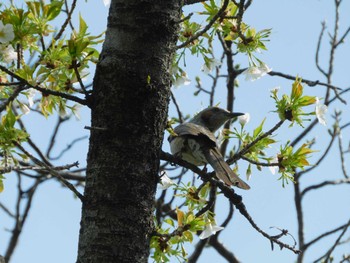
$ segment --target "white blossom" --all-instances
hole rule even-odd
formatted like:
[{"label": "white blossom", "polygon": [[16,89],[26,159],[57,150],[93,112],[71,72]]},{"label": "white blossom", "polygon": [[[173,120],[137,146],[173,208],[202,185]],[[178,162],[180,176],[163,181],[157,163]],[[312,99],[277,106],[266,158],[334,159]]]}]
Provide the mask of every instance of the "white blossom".
[{"label": "white blossom", "polygon": [[272,69],[268,67],[265,63],[261,63],[259,67],[255,66],[252,66],[246,69],[242,74],[246,75],[245,80],[247,80],[254,81],[264,76],[272,70]]},{"label": "white blossom", "polygon": [[164,190],[175,184],[167,175],[164,171],[161,176],[161,181],[158,186],[160,189]]},{"label": "white blossom", "polygon": [[81,104],[74,104],[72,108],[71,109],[72,112],[76,119],[76,120],[80,120],[81,119],[80,110],[82,106]]},{"label": "white blossom", "polygon": [[326,126],[326,118],[325,116],[328,109],[326,105],[320,103],[319,99],[320,98],[316,97],[316,106],[315,110],[316,116],[320,124]]},{"label": "white blossom", "polygon": [[28,115],[26,114],[30,113],[30,109],[29,108],[26,104],[20,103],[19,106],[20,109],[24,115]]},{"label": "white blossom", "polygon": [[[272,174],[275,175],[277,170],[279,167],[277,166],[269,166],[269,169]],[[271,163],[278,163],[278,158],[276,155],[271,161]]]},{"label": "white blossom", "polygon": [[245,113],[245,114],[238,117],[238,119],[239,123],[243,126],[249,122],[250,120],[250,115],[249,113]]},{"label": "white blossom", "polygon": [[173,84],[176,88],[177,87],[184,85],[188,85],[192,82],[191,81],[188,77],[186,72],[183,71],[181,74],[182,75],[177,75],[175,80]]},{"label": "white blossom", "polygon": [[2,56],[2,61],[6,63],[10,63],[17,59],[17,53],[11,45],[5,46],[7,45],[0,45],[0,52]]},{"label": "white blossom", "polygon": [[205,239],[211,236],[211,235],[215,235],[218,231],[220,231],[225,228],[224,227],[220,227],[215,224],[215,222],[210,222],[202,232],[199,237],[201,239]]},{"label": "white blossom", "polygon": [[61,119],[65,119],[68,115],[66,111],[66,108],[63,106],[59,106],[58,113]]},{"label": "white blossom", "polygon": [[208,74],[216,67],[221,65],[221,62],[220,61],[213,58],[211,59],[208,60],[210,61],[206,61],[204,65],[201,67],[201,71],[202,71],[206,74]]},{"label": "white blossom", "polygon": [[0,42],[4,44],[5,43],[7,43],[13,40],[15,36],[14,34],[13,27],[11,24],[6,24],[5,26],[1,20],[0,21]]},{"label": "white blossom", "polygon": [[28,91],[26,95],[27,97],[29,106],[31,107],[35,104],[34,103],[33,99],[37,91],[35,89],[31,88],[29,89],[28,90]]},{"label": "white blossom", "polygon": [[106,6],[110,5],[111,1],[112,0],[103,0],[104,5]]},{"label": "white blossom", "polygon": [[269,91],[272,92],[270,93],[277,94],[280,89],[280,86],[277,86],[273,88]]}]

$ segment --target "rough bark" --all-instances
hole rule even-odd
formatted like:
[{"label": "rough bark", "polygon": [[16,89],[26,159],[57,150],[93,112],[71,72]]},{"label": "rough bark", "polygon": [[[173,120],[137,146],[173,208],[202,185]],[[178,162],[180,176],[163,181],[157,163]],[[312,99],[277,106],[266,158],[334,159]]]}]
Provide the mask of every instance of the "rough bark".
[{"label": "rough bark", "polygon": [[171,64],[175,43],[181,4],[181,0],[116,0],[111,3],[105,42],[97,68],[94,81],[94,88],[91,100],[92,120],[85,192],[85,200],[83,206],[77,263],[96,262],[96,263],[113,262],[148,262],[149,244],[150,234],[153,229],[153,214],[156,185],[158,178],[157,174],[159,166],[159,151],[161,147],[166,120],[170,93],[170,83],[169,68]]}]

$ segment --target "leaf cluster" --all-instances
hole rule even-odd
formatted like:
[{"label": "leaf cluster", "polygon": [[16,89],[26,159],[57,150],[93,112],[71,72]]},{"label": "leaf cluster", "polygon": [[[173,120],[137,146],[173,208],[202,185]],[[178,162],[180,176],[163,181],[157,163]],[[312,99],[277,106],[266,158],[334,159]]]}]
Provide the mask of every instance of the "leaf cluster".
[{"label": "leaf cluster", "polygon": [[304,119],[304,116],[314,115],[314,112],[304,113],[303,107],[311,105],[316,103],[316,97],[312,96],[303,96],[303,87],[301,83],[301,79],[297,78],[292,85],[291,93],[289,96],[285,94],[280,99],[277,94],[279,89],[275,89],[271,91],[271,96],[275,101],[277,110],[276,110],[281,120],[288,120],[292,122],[291,127],[295,122],[303,128],[303,121],[310,119]]}]

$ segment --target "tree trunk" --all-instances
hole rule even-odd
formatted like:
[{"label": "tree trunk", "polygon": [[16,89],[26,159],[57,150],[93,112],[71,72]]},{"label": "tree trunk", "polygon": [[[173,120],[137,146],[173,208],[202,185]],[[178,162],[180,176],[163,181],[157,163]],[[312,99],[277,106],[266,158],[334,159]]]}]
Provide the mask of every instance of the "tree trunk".
[{"label": "tree trunk", "polygon": [[169,71],[172,61],[181,6],[180,0],[112,0],[105,41],[95,75],[93,93],[91,98],[92,120],[85,192],[85,200],[83,206],[77,263],[90,262],[99,263],[148,262],[150,234],[153,230],[153,214],[156,185],[158,180],[159,156],[166,120],[170,89],[170,78]]}]

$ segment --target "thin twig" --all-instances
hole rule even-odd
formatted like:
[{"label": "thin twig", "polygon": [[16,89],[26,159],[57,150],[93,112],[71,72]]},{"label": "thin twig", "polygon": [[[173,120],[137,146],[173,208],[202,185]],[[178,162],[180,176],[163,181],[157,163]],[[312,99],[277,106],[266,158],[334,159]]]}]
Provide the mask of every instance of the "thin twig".
[{"label": "thin twig", "polygon": [[55,40],[56,40],[60,39],[66,28],[71,19],[72,15],[73,12],[76,6],[77,0],[73,0],[71,7],[71,8],[67,13],[67,17],[63,24],[62,25],[60,30],[56,36],[55,35]]},{"label": "thin twig", "polygon": [[15,88],[13,92],[0,107],[0,113],[4,110],[5,110],[8,105],[14,100],[15,100],[20,93],[22,91],[26,89],[24,86],[17,86],[19,87]]},{"label": "thin twig", "polygon": [[315,163],[309,168],[299,172],[298,175],[299,178],[302,174],[305,174],[316,168],[326,157],[328,154],[335,140],[336,135],[337,135],[335,131],[333,131],[333,133],[331,135],[331,139],[326,149],[322,155],[317,161],[316,163]]},{"label": "thin twig", "polygon": [[350,32],[350,26],[343,35],[336,44],[335,47],[339,47],[337,46],[341,44],[344,43],[344,41],[347,36]]},{"label": "thin twig", "polygon": [[255,161],[243,155],[240,157],[244,160],[248,161],[250,163],[254,164],[258,166],[264,166],[266,167],[277,166],[278,168],[279,164],[280,163],[264,163]]},{"label": "thin twig", "polygon": [[9,216],[13,218],[15,218],[15,215],[4,205],[0,202],[0,208],[2,208],[5,213]]},{"label": "thin twig", "polygon": [[183,118],[180,108],[174,95],[172,91],[171,94],[171,98],[176,108],[178,115],[178,116],[180,123],[183,123],[184,119],[183,121]]},{"label": "thin twig", "polygon": [[[83,105],[88,105],[87,101],[78,97],[65,93],[48,89],[40,87],[41,86],[36,85],[36,86],[31,84],[25,79],[19,76],[11,71],[5,67],[1,65],[0,66],[0,70],[6,73],[15,79],[16,79],[21,82],[21,86],[16,89],[19,89],[18,93],[26,89],[31,88],[32,88],[41,92],[44,94],[58,96],[69,100],[74,101]],[[12,100],[16,98],[14,96],[14,98]],[[0,109],[2,108],[1,106]]]},{"label": "thin twig", "polygon": [[322,260],[324,262],[330,262],[329,259],[332,253],[336,247],[339,243],[341,239],[345,233],[348,229],[350,225],[350,219],[348,222],[341,233],[336,240],[332,246],[325,254],[326,255],[321,256],[321,257],[314,261],[314,263],[316,263]]},{"label": "thin twig", "polygon": [[61,124],[69,119],[70,118],[62,118],[59,116],[58,115],[58,120],[56,125],[52,133],[51,137],[49,141],[50,142],[46,152],[46,156],[50,159],[50,155],[53,148],[55,144],[55,140],[57,136],[59,128],[60,128]]},{"label": "thin twig", "polygon": [[316,66],[321,73],[325,76],[327,76],[327,74],[321,67],[319,63],[319,56],[322,40],[324,32],[326,28],[326,23],[324,22],[321,23],[322,26],[321,31],[319,36],[317,45],[315,58]]},{"label": "thin twig", "polygon": [[327,186],[333,185],[346,184],[350,184],[350,178],[345,178],[347,179],[331,180],[327,180],[318,184],[312,185],[308,187],[307,187],[302,191],[301,195],[303,196],[308,192],[311,190],[313,190],[321,188]]},{"label": "thin twig", "polygon": [[222,243],[218,241],[218,238],[216,234],[215,236],[211,236],[209,239],[209,245],[211,245],[221,256],[227,260],[227,262],[234,263],[239,263],[238,259],[235,256],[232,252],[225,247]]},{"label": "thin twig", "polygon": [[250,149],[253,146],[258,142],[264,138],[270,135],[278,129],[284,122],[284,120],[280,120],[275,126],[268,131],[264,133],[247,145],[237,153],[235,154],[230,158],[227,161],[228,164],[232,164],[233,163],[247,153]]},{"label": "thin twig", "polygon": [[343,229],[347,226],[347,223],[334,229],[326,232],[313,239],[307,243],[303,246],[303,250],[305,250],[310,246],[314,244],[320,240]]},{"label": "thin twig", "polygon": [[[323,86],[330,88],[334,90],[342,90],[342,89],[333,85],[316,80],[314,81],[302,78],[301,82],[306,84],[311,87],[318,85]],[[279,72],[275,71],[270,71],[268,74],[272,76],[277,76],[282,77],[286,79],[295,80],[297,76],[295,76]],[[346,102],[345,103],[346,105]]]},{"label": "thin twig", "polygon": [[227,7],[229,2],[229,0],[224,0],[223,6],[221,7],[217,13],[202,30],[198,32],[194,35],[190,37],[183,43],[177,46],[176,49],[180,49],[185,47],[192,42],[197,39],[209,30],[211,27],[222,14],[223,14]]},{"label": "thin twig", "polygon": [[35,193],[37,188],[42,181],[40,180],[36,180],[32,187],[31,187],[26,191],[27,195],[27,201],[25,205],[24,206],[24,210],[21,214],[20,209],[23,198],[23,191],[21,187],[21,177],[22,176],[18,175],[18,194],[16,206],[16,212],[15,216],[16,218],[15,225],[12,231],[12,235],[5,253],[5,262],[9,262],[11,257],[12,256],[17,244],[24,225],[28,216],[31,206],[34,194]]},{"label": "thin twig", "polygon": [[65,179],[64,179],[62,175],[52,168],[52,167],[41,161],[35,157],[27,151],[19,144],[15,142],[16,146],[25,154],[35,163],[38,165],[42,166],[47,169],[47,170],[50,174],[54,176],[76,195],[83,203],[84,200],[84,196],[70,183]]}]

